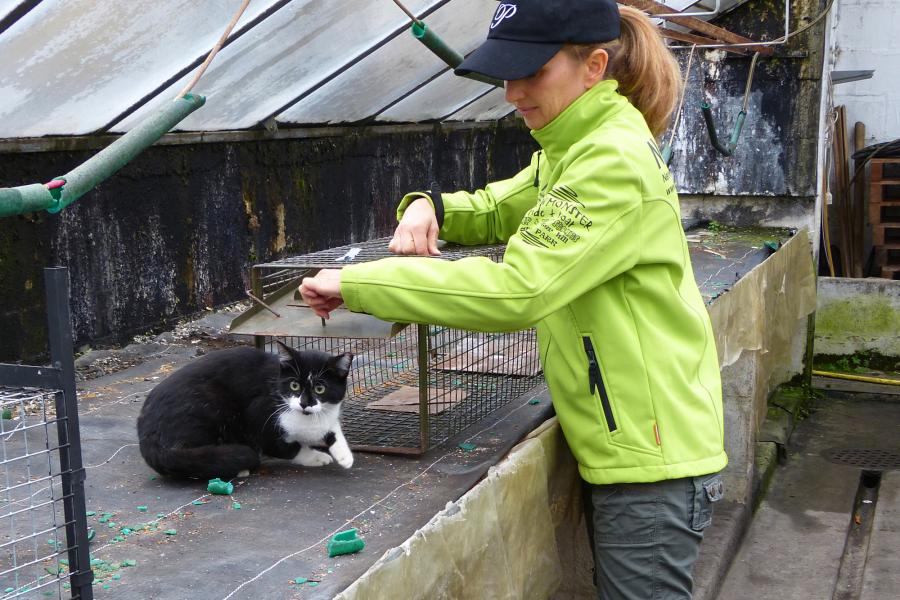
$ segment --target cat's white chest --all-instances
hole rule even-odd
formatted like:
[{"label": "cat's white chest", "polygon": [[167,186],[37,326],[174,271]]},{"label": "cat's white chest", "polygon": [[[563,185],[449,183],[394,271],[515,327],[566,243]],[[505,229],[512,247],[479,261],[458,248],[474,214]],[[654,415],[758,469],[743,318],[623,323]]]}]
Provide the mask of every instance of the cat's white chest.
[{"label": "cat's white chest", "polygon": [[300,411],[287,411],[278,418],[284,434],[284,440],[288,442],[296,442],[313,445],[322,444],[326,434],[335,430],[338,424],[339,410],[335,409],[330,410],[326,409],[319,413],[305,414]]}]

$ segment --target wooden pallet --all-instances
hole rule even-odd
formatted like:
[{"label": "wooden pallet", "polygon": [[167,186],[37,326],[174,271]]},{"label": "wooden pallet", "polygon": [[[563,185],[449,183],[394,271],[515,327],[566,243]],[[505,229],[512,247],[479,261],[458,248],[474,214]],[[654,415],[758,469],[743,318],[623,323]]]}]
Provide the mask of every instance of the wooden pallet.
[{"label": "wooden pallet", "polygon": [[900,158],[882,158],[870,160],[869,195],[869,221],[872,226],[873,242],[875,253],[875,266],[883,278],[900,279]]}]

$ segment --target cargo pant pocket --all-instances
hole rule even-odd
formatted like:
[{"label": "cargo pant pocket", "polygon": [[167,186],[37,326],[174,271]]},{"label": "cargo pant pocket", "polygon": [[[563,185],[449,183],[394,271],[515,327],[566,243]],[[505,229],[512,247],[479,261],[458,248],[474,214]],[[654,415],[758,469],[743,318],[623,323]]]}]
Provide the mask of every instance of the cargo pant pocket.
[{"label": "cargo pant pocket", "polygon": [[693,494],[691,528],[696,531],[702,531],[711,525],[713,509],[713,505],[724,497],[724,485],[720,473],[711,475],[701,476],[692,478],[693,486]]}]

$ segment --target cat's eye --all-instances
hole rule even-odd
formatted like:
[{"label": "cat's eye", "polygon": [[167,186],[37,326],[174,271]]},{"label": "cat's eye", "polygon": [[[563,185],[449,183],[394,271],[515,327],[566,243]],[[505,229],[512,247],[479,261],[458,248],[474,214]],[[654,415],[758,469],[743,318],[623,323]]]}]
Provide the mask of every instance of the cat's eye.
[{"label": "cat's eye", "polygon": [[289,384],[289,388],[293,391],[298,391],[302,388],[299,382],[295,380],[292,380]]},{"label": "cat's eye", "polygon": [[319,395],[323,394],[327,390],[326,389],[325,385],[321,384],[317,384],[314,388],[314,392]]}]

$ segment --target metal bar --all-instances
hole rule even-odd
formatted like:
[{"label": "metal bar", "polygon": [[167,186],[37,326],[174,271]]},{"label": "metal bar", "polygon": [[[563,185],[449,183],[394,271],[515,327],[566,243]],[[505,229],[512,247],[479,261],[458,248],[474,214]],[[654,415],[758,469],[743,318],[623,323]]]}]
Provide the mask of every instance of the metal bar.
[{"label": "metal bar", "polygon": [[429,397],[429,379],[428,375],[429,369],[429,346],[428,325],[418,324],[417,329],[418,345],[417,343],[419,401],[420,448],[423,452],[427,450],[429,446],[429,409],[428,405]]},{"label": "metal bar", "polygon": [[[263,283],[259,266],[254,266],[251,269],[250,282],[252,294],[258,297],[264,297]],[[253,337],[255,347],[261,350],[265,350],[266,340],[266,336],[261,335],[257,335]]]},{"label": "metal bar", "polygon": [[28,0],[21,3],[10,11],[7,15],[0,20],[0,35],[17,22],[21,18],[39,4],[40,4],[41,0]]},{"label": "metal bar", "polygon": [[9,387],[28,387],[48,389],[59,389],[60,383],[60,374],[59,370],[51,367],[42,367],[0,363],[0,384]]},{"label": "metal bar", "polygon": [[93,574],[90,566],[89,547],[84,485],[85,471],[83,467],[75,380],[74,357],[69,299],[68,269],[61,267],[45,269],[49,336],[52,365],[61,370],[63,379],[62,394],[58,394],[56,400],[57,415],[62,414],[66,416],[64,427],[57,426],[59,444],[62,491],[66,499],[64,503],[64,513],[66,521],[66,538],[69,546],[68,559],[70,563],[70,581],[73,595],[85,600],[93,600],[92,586]]},{"label": "metal bar", "polygon": [[[660,33],[663,37],[701,46],[712,44],[718,44],[717,40],[705,37],[664,28],[659,28]],[[748,55],[750,51],[743,47],[735,47],[723,46],[723,50],[744,56]]]},{"label": "metal bar", "polygon": [[[759,43],[752,40],[733,33],[727,30],[693,17],[681,16],[665,16],[666,19],[715,39],[733,43],[750,44]],[[678,12],[654,0],[620,0],[621,3],[657,16],[664,15],[678,15]],[[766,46],[745,46],[749,49],[757,51],[766,56],[770,55],[775,51],[771,48]]]},{"label": "metal bar", "polygon": [[[236,143],[281,140],[335,138],[360,134],[360,125],[352,126],[332,126],[292,128],[283,128],[273,132],[265,129],[253,130],[233,130],[166,133],[155,146],[174,146],[207,143]],[[0,153],[69,152],[100,149],[119,138],[121,134],[106,134],[93,136],[56,136],[13,138],[0,138]],[[366,124],[366,132],[373,134],[412,134],[433,132],[434,126],[430,124],[407,123],[409,124]],[[450,132],[492,128],[519,128],[517,123],[475,122],[468,122],[441,123],[442,130]]]},{"label": "metal bar", "polygon": [[[268,114],[259,121],[263,123],[277,116],[307,97],[336,78],[350,68],[368,57],[407,30],[408,26],[405,22],[403,25],[393,30],[363,51],[334,69],[333,71],[305,90],[296,97]],[[439,0],[421,12],[423,19],[431,14],[449,2],[449,0]]]}]

